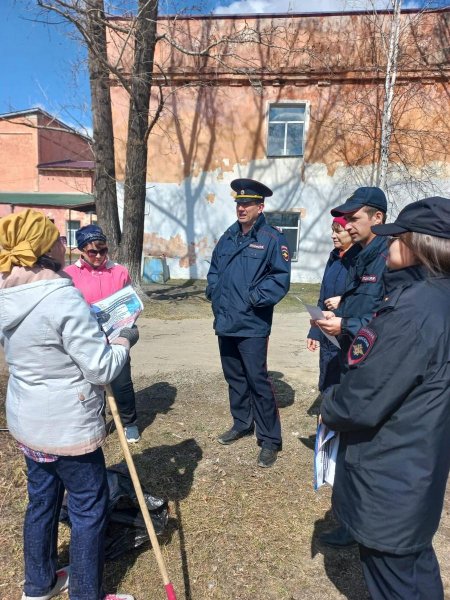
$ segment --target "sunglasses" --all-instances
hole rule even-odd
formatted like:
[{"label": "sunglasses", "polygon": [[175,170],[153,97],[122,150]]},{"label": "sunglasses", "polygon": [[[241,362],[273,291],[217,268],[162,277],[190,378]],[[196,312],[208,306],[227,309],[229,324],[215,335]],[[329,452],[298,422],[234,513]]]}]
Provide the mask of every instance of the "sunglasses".
[{"label": "sunglasses", "polygon": [[83,252],[91,258],[95,258],[99,255],[101,256],[105,256],[108,252],[108,247],[104,247],[104,248],[96,250],[97,249],[91,249]]}]

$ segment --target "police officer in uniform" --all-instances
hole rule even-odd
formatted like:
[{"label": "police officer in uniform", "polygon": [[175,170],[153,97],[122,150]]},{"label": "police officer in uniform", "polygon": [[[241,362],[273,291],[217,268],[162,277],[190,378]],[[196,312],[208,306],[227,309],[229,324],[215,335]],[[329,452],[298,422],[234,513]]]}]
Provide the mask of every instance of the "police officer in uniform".
[{"label": "police officer in uniform", "polygon": [[277,229],[268,225],[263,214],[265,198],[271,196],[273,192],[263,184],[251,179],[236,179],[230,183],[235,195],[237,220],[221,237],[214,250],[207,278],[206,297],[211,300],[214,317],[214,327],[218,340],[223,372],[229,387],[229,399],[233,423],[232,427],[218,438],[219,444],[228,445],[256,431],[257,442],[261,449],[256,463],[261,467],[269,467],[273,465],[282,446],[280,419],[267,369],[267,349],[274,307],[287,293],[290,285],[290,257],[286,239]]},{"label": "police officer in uniform", "polygon": [[340,446],[333,490],[333,507],[337,516],[358,542],[365,578],[372,600],[443,600],[444,594],[437,561],[432,546],[432,538],[438,528],[450,466],[448,435],[450,425],[450,198],[432,197],[407,205],[392,224],[375,226],[372,231],[380,236],[391,236],[386,272],[384,278],[386,293],[375,318],[358,332],[348,351],[349,369],[340,384],[330,389],[321,406],[321,419],[331,429],[341,432]]},{"label": "police officer in uniform", "polygon": [[[328,319],[317,322],[324,332],[338,336],[341,349],[341,357],[344,357],[357,331],[371,320],[383,296],[383,284],[382,277],[384,272],[387,253],[386,241],[372,232],[371,227],[384,222],[387,210],[387,201],[384,193],[379,187],[361,187],[356,190],[345,203],[331,210],[333,217],[344,216],[347,221],[345,228],[349,233],[354,243],[360,246],[361,250],[353,261],[348,270],[345,290],[341,298],[338,308],[334,312],[325,313]],[[342,370],[346,369],[345,359],[341,364]]]},{"label": "police officer in uniform", "polygon": [[[352,261],[348,269],[345,289],[337,309],[333,311],[324,311],[325,319],[315,322],[323,331],[331,335],[337,336],[340,345],[339,360],[341,375],[347,370],[347,351],[358,330],[372,319],[383,297],[384,292],[383,277],[387,254],[387,247],[385,239],[374,234],[371,227],[383,223],[386,217],[387,201],[384,192],[379,187],[360,187],[344,203],[330,211],[333,216],[344,216],[347,222],[345,228],[349,233],[355,245],[360,246],[360,251]],[[355,540],[344,527],[340,526],[333,530],[320,535],[320,542],[335,547],[343,547],[355,544]]]}]

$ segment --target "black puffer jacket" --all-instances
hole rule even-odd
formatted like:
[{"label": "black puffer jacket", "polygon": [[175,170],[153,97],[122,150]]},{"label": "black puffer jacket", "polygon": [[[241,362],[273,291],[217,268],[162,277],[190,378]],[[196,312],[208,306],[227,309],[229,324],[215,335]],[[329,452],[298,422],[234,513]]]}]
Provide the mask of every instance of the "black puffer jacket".
[{"label": "black puffer jacket", "polygon": [[450,465],[449,433],[450,429],[450,276],[431,277],[419,266],[385,273],[386,295],[375,319],[359,331],[348,352],[349,369],[340,385],[335,386],[327,393],[321,407],[322,421],[332,429],[342,433],[333,493],[333,506],[339,520],[346,526],[357,541],[370,548],[395,554],[407,554],[417,552],[430,545],[439,523]]}]

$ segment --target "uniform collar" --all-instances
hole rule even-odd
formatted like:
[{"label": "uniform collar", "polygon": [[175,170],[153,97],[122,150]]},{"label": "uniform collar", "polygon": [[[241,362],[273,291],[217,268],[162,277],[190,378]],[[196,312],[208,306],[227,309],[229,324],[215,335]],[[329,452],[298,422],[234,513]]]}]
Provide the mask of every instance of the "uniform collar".
[{"label": "uniform collar", "polygon": [[374,258],[385,250],[387,249],[387,243],[385,238],[380,236],[376,236],[367,246],[363,247],[361,251],[358,256],[358,259],[362,259],[365,263],[366,262]]},{"label": "uniform collar", "polygon": [[409,286],[418,281],[422,281],[431,276],[426,269],[421,265],[414,265],[402,269],[387,271],[383,274],[383,277],[385,285],[386,294],[392,293],[397,288],[404,288]]},{"label": "uniform collar", "polygon": [[360,277],[363,275],[368,265],[380,255],[382,255],[387,259],[387,241],[382,237],[375,237],[369,244],[368,246],[362,248],[360,252],[357,254],[355,262],[356,274]]},{"label": "uniform collar", "polygon": [[404,290],[411,286],[415,283],[423,281],[431,276],[429,272],[421,265],[415,265],[407,268],[384,272],[383,277],[385,295],[378,309],[377,314],[387,309],[392,309],[396,305],[399,298],[402,294]]},{"label": "uniform collar", "polygon": [[[266,220],[264,215],[262,212],[258,217],[256,221],[250,231],[246,234],[250,237],[256,237],[259,230],[262,226],[266,224]],[[237,220],[229,229],[230,235],[232,237],[239,235],[241,233],[241,229],[240,225]]]}]

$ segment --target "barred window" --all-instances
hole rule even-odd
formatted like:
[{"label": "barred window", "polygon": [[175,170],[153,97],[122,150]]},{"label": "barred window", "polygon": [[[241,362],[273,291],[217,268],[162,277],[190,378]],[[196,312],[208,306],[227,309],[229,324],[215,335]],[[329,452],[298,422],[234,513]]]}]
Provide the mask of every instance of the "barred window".
[{"label": "barred window", "polygon": [[286,238],[291,258],[291,261],[298,261],[298,251],[300,227],[300,211],[288,211],[284,212],[278,211],[270,212],[272,211],[264,211],[267,223],[280,229]]}]

